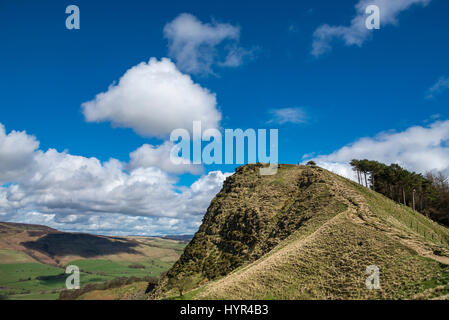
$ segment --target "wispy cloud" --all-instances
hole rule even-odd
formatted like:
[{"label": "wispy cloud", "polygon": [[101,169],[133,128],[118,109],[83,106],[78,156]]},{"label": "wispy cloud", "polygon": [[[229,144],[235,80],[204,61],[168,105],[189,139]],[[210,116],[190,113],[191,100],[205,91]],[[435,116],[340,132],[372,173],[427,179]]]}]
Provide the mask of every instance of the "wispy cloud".
[{"label": "wispy cloud", "polygon": [[356,46],[361,47],[366,40],[371,36],[373,30],[368,30],[365,25],[365,20],[367,16],[364,11],[368,5],[377,5],[380,10],[380,18],[381,28],[388,25],[397,25],[397,18],[400,13],[408,9],[415,4],[427,5],[432,0],[361,0],[355,5],[356,13],[355,17],[351,21],[349,26],[340,25],[336,26],[331,26],[326,24],[322,25],[316,29],[313,35],[313,41],[311,54],[317,57],[332,50],[332,42],[336,39],[341,39],[346,46]]},{"label": "wispy cloud", "polygon": [[[164,30],[164,37],[168,39],[169,45],[169,55],[176,60],[178,68],[183,71],[194,74],[209,74],[214,73],[212,66],[217,65],[223,67],[235,67],[239,66],[243,63],[244,59],[252,56],[253,51],[244,48],[239,45],[240,33],[240,27],[226,23],[220,23],[213,21],[210,23],[203,23],[194,16],[187,13],[182,13],[173,20],[165,25]],[[220,44],[222,46],[221,51],[217,48]]]},{"label": "wispy cloud", "polygon": [[299,31],[299,26],[295,23],[290,23],[288,29],[289,32],[292,33],[298,33]]},{"label": "wispy cloud", "polygon": [[449,77],[442,76],[439,79],[432,87],[428,89],[426,97],[427,99],[431,99],[436,97],[436,96],[449,89]]},{"label": "wispy cloud", "polygon": [[266,122],[268,123],[272,123],[281,125],[284,124],[289,123],[298,124],[306,122],[306,113],[300,108],[282,108],[280,109],[271,109],[269,112],[270,118],[271,119]]}]

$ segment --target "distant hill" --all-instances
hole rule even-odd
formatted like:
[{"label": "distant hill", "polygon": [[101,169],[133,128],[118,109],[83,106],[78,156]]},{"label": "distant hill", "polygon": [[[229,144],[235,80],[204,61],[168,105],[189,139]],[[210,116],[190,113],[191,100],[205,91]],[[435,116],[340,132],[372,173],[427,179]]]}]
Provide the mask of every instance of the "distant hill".
[{"label": "distant hill", "polygon": [[[445,297],[449,292],[449,230],[407,207],[396,203],[373,191],[321,168],[308,166],[281,165],[275,176],[259,176],[260,165],[245,165],[237,169],[235,174],[227,178],[222,189],[212,201],[200,227],[180,258],[148,296],[152,299],[176,298],[182,290],[186,298],[197,299],[411,299]],[[371,290],[366,287],[367,267],[375,265],[380,271],[380,288]]]},{"label": "distant hill", "polygon": [[160,238],[174,240],[185,242],[188,242],[193,239],[193,235],[165,235],[167,236],[163,236]]},{"label": "distant hill", "polygon": [[[87,258],[91,259],[96,258],[116,260],[127,260],[132,261],[137,260],[141,257],[152,257],[156,258],[162,256],[177,259],[183,246],[175,246],[179,241],[174,240],[170,246],[169,239],[165,240],[155,237],[120,237],[96,235],[81,233],[72,233],[59,231],[46,226],[27,224],[0,222],[0,249],[9,249],[25,253],[30,259],[38,261],[45,264],[56,265],[63,265],[68,261],[79,259]],[[166,249],[171,252],[163,252]]]},{"label": "distant hill", "polygon": [[[46,226],[14,223],[0,222],[0,295],[5,296],[9,299],[57,299],[60,293],[65,287],[65,266],[69,264],[77,265],[82,272],[81,279],[82,286],[88,285],[92,288],[102,288],[102,282],[115,286],[106,296],[118,298],[124,294],[117,284],[125,283],[131,288],[138,284],[130,283],[141,279],[158,277],[162,272],[167,271],[180,256],[185,246],[185,242],[157,237],[142,237],[138,236],[122,237],[105,236],[80,233],[61,232]],[[86,298],[103,295],[87,294]],[[145,287],[140,293],[145,293]]]}]

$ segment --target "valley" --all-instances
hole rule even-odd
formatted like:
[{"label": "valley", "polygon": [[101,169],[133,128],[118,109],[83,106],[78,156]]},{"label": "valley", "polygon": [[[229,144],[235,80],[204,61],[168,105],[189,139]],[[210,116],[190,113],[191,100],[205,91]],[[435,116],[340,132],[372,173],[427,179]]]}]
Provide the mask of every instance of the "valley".
[{"label": "valley", "polygon": [[[186,242],[154,237],[140,237],[136,236],[122,237],[113,237],[76,233],[70,233],[62,232],[43,226],[0,222],[0,294],[3,299],[58,299],[65,286],[66,277],[65,270],[66,265],[75,265],[79,267],[81,288],[88,286],[105,288],[104,284],[114,287],[120,287],[123,283],[130,282],[126,285],[141,286],[145,290],[149,280],[156,281],[162,272],[167,271],[178,258],[183,250]],[[109,299],[118,296],[108,295]]]}]

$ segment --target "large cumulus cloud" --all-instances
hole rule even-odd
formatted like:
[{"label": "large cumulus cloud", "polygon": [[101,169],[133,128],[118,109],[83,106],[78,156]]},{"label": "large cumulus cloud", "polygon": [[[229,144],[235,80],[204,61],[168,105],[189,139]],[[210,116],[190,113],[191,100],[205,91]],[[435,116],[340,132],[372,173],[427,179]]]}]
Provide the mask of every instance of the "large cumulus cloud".
[{"label": "large cumulus cloud", "polygon": [[[100,233],[109,232],[139,234],[172,233],[194,232],[211,200],[220,189],[224,180],[229,175],[216,170],[202,176],[189,187],[177,187],[177,177],[150,162],[144,165],[134,161],[132,165],[112,159],[104,163],[93,157],[89,158],[51,149],[44,151],[37,149],[38,141],[24,132],[5,133],[4,127],[0,125],[0,165],[2,169],[2,185],[0,189],[0,215],[3,220],[41,223],[67,230],[84,230]],[[24,161],[13,165],[12,158],[24,156]],[[158,153],[158,147],[153,147],[153,151]],[[142,230],[142,226],[149,227]]]},{"label": "large cumulus cloud", "polygon": [[203,128],[217,128],[221,119],[221,114],[217,108],[216,95],[193,81],[190,76],[180,72],[172,61],[166,58],[159,60],[151,58],[148,63],[143,62],[131,68],[124,74],[116,85],[111,85],[106,92],[100,93],[92,100],[82,104],[83,111],[85,118],[88,122],[110,122],[115,126],[131,128],[137,133],[143,136],[162,137],[168,136],[172,130],[179,128],[190,129],[194,120],[202,121]]}]

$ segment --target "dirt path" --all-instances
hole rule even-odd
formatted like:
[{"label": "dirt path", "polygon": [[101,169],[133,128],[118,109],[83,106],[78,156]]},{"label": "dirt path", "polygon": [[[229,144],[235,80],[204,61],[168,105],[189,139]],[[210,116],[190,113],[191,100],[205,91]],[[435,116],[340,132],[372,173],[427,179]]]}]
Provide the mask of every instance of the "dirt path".
[{"label": "dirt path", "polygon": [[445,264],[449,264],[449,251],[438,247],[438,251],[442,251],[442,256],[434,254],[436,247],[432,245],[421,236],[412,231],[406,232],[395,227],[391,224],[382,221],[372,213],[364,197],[347,186],[344,186],[342,182],[334,180],[335,186],[338,193],[343,197],[343,201],[348,205],[348,209],[346,213],[347,218],[358,224],[365,224],[382,231],[391,238],[414,250],[418,255],[432,259]]}]

